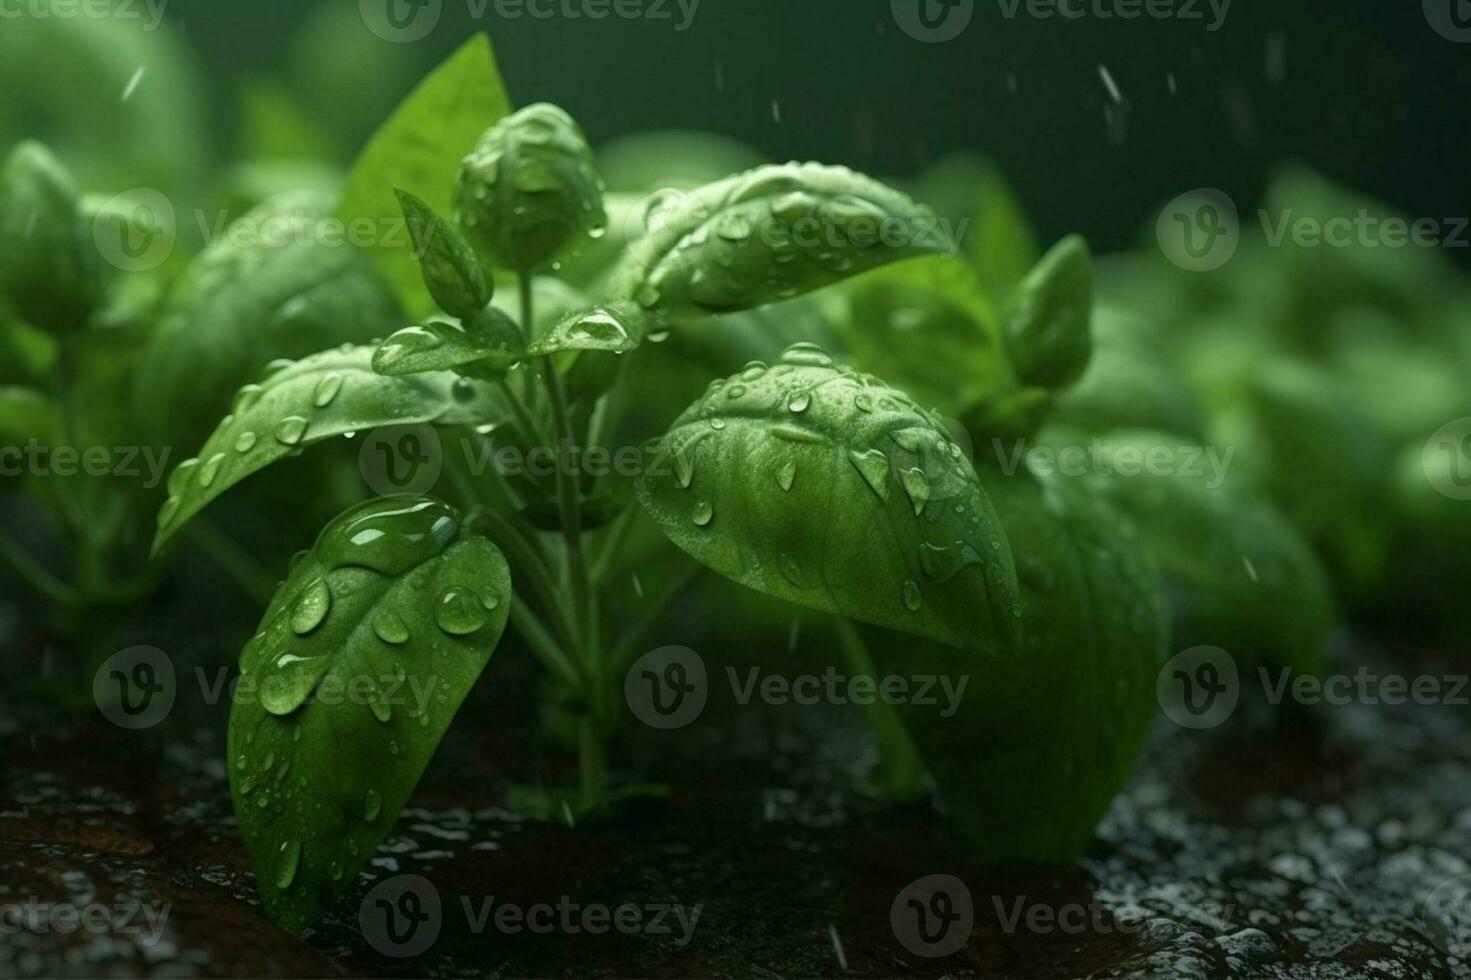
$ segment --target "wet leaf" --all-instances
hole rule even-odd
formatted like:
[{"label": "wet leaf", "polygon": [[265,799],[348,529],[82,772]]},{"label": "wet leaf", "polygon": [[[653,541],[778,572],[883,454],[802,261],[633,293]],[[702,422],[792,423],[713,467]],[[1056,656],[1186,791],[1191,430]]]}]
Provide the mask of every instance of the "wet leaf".
[{"label": "wet leaf", "polygon": [[526,355],[517,326],[498,309],[490,306],[479,314],[465,330],[439,320],[397,331],[380,344],[373,356],[373,368],[381,374],[392,376],[451,370],[469,377],[492,378],[500,375]]},{"label": "wet leaf", "polygon": [[769,368],[758,363],[716,384],[646,451],[646,470],[637,483],[640,500],[667,537],[698,560],[739,583],[788,601],[992,654],[1010,654],[1020,642],[1019,610],[1011,553],[993,509],[969,461],[933,415],[918,408],[907,396],[873,378],[836,367],[817,347],[799,343]]},{"label": "wet leaf", "polygon": [[430,497],[389,497],[372,501],[345,512],[325,527],[312,550],[297,560],[267,609],[256,636],[245,646],[229,723],[228,766],[235,811],[266,910],[278,924],[299,935],[315,918],[319,908],[356,884],[357,873],[392,827],[450,722],[498,644],[513,600],[508,564],[493,543],[466,531],[456,510]]},{"label": "wet leaf", "polygon": [[469,319],[480,313],[493,298],[494,282],[472,249],[452,226],[437,215],[429,205],[405,190],[396,192],[416,250],[425,286],[441,309],[459,319]]},{"label": "wet leaf", "polygon": [[227,412],[230,395],[240,386],[255,379],[275,359],[304,357],[345,342],[367,343],[406,322],[383,280],[356,249],[317,236],[330,202],[316,193],[294,193],[275,198],[241,218],[187,268],[169,296],[138,379],[138,394],[145,423],[159,438],[185,448],[197,446],[207,434],[210,423]]},{"label": "wet leaf", "polygon": [[539,102],[513,113],[488,130],[462,164],[455,191],[457,220],[471,242],[497,267],[529,272],[548,262],[580,234],[596,239],[605,235],[607,219],[602,202],[603,185],[584,134],[570,116],[557,106]]},{"label": "wet leaf", "polygon": [[634,349],[642,343],[645,334],[647,318],[636,305],[627,303],[614,303],[570,312],[530,345],[528,354],[543,355],[566,351],[595,351],[621,354]]},{"label": "wet leaf", "polygon": [[685,194],[675,192],[650,202],[644,222],[652,230],[632,246],[617,280],[616,292],[649,310],[678,318],[736,311],[790,298],[901,259],[951,250],[936,214],[889,187],[848,169],[811,163],[765,166]]},{"label": "wet leaf", "polygon": [[160,512],[154,551],[158,551],[197,513],[245,477],[322,440],[391,425],[423,423],[450,426],[498,420],[499,410],[485,386],[443,373],[390,377],[376,373],[371,366],[372,348],[358,347],[324,352],[278,369],[256,385],[248,385],[237,393],[231,414],[220,423],[197,457],[181,463],[168,478],[169,498]]},{"label": "wet leaf", "polygon": [[982,861],[1068,862],[1081,857],[1114,796],[1128,780],[1158,709],[1155,683],[1167,656],[1168,622],[1158,570],[1137,543],[1129,540],[1122,515],[1057,478],[1037,478],[1023,470],[1009,477],[984,466],[979,472],[1004,526],[1018,572],[1024,641],[1019,657],[980,660],[950,646],[880,635],[868,643],[881,673],[901,676],[934,675],[939,689],[964,690],[953,715],[942,714],[945,704],[910,703],[903,710],[904,722],[953,817]]}]

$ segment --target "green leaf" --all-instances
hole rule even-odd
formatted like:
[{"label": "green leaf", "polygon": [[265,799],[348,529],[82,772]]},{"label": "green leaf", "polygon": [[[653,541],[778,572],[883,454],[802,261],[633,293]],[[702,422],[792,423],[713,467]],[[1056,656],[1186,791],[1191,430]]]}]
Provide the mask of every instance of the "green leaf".
[{"label": "green leaf", "polygon": [[387,378],[371,369],[372,347],[350,347],[320,353],[276,368],[259,384],[247,385],[236,394],[231,411],[206,442],[198,457],[184,461],[171,474],[168,482],[169,498],[161,510],[154,550],[156,554],[194,515],[245,477],[323,440],[385,426],[423,423],[446,426],[472,425],[499,420],[495,401],[482,385],[442,373]]},{"label": "green leaf", "polygon": [[[1231,459],[1214,446],[1206,458],[1189,440],[1159,432],[1127,431],[1089,442],[1105,461],[1144,460],[1157,453],[1169,470],[1108,462],[1101,471],[1081,479],[1083,491],[1110,503],[1137,525],[1141,541],[1163,570],[1173,602],[1176,649],[1205,645],[1221,647],[1240,657],[1255,657],[1308,674],[1319,673],[1336,620],[1331,584],[1320,560],[1298,530],[1267,500],[1224,479]],[[1055,447],[1074,445],[1064,433],[1043,433],[1043,441]]]},{"label": "green leaf", "polygon": [[1092,350],[1092,262],[1086,242],[1080,236],[1069,236],[1054,246],[1012,293],[1005,318],[1007,342],[1019,373],[1027,383],[1054,389],[1066,387],[1076,381],[1086,369]]},{"label": "green leaf", "polygon": [[646,310],[681,317],[736,311],[797,296],[896,260],[952,250],[933,212],[883,184],[845,168],[808,163],[762,167],[684,195],[673,192],[653,204],[645,219],[651,231],[632,246],[616,285],[617,295],[639,302]]},{"label": "green leaf", "polygon": [[59,333],[80,329],[100,297],[103,281],[100,254],[83,238],[79,191],[69,172],[40,143],[24,142],[9,155],[0,174],[0,294],[18,314],[34,325]]},{"label": "green leaf", "polygon": [[535,355],[545,355],[566,351],[587,351],[620,354],[633,350],[641,344],[645,334],[646,318],[635,304],[616,302],[569,313],[529,346],[528,353]]},{"label": "green leaf", "polygon": [[[384,229],[399,213],[394,189],[401,188],[436,206],[447,206],[451,198],[458,161],[470,152],[480,134],[511,110],[487,35],[481,34],[471,39],[416,87],[372,137],[351,170],[336,215],[346,222],[365,219]],[[430,299],[406,243],[388,235],[369,254],[411,316],[428,313]]]},{"label": "green leaf", "polygon": [[1177,370],[1134,318],[1104,307],[1095,315],[1093,350],[1088,365],[1077,383],[1059,394],[1053,420],[1094,434],[1125,428],[1151,428],[1194,436],[1203,433],[1204,424],[1194,393]]},{"label": "green leaf", "polygon": [[245,646],[229,723],[228,758],[234,808],[267,913],[284,928],[298,935],[315,919],[320,908],[356,884],[357,872],[392,828],[457,710],[487,663],[503,632],[513,597],[507,561],[490,541],[469,533],[455,509],[431,497],[390,497],[372,501],[345,512],[325,528],[312,550],[299,557],[265,613],[256,636]]},{"label": "green leaf", "polygon": [[441,309],[455,317],[468,320],[484,309],[493,297],[494,283],[475,253],[452,226],[442,219],[424,202],[408,192],[396,191],[419,258],[424,284]]},{"label": "green leaf", "polygon": [[932,256],[891,265],[854,279],[841,290],[847,308],[831,318],[833,330],[853,366],[862,371],[879,372],[924,403],[955,418],[978,405],[999,400],[1017,389],[1018,381],[997,314],[972,270],[959,259]]},{"label": "green leaf", "polygon": [[1167,656],[1168,624],[1158,569],[1128,536],[1127,522],[1115,511],[1060,479],[1035,477],[1024,471],[1008,477],[984,467],[980,474],[1004,525],[1019,575],[1024,643],[1019,657],[980,661],[960,650],[924,641],[880,637],[869,644],[882,674],[907,677],[935,675],[955,689],[967,678],[958,711],[947,718],[936,705],[909,704],[904,709],[904,721],[953,816],[982,861],[1067,862],[1080,857],[1114,796],[1127,781],[1158,709],[1155,683]]},{"label": "green leaf", "polygon": [[646,452],[646,468],[636,487],[641,501],[668,538],[699,561],[741,584],[798,604],[992,654],[1008,654],[1019,644],[1019,610],[1011,554],[992,508],[969,463],[936,418],[876,379],[832,366],[832,360],[812,345],[798,344],[770,368],[757,364],[715,385]]},{"label": "green leaf", "polygon": [[1387,494],[1392,455],[1379,432],[1340,381],[1314,363],[1283,358],[1263,364],[1211,421],[1212,443],[1236,447],[1243,477],[1278,503],[1291,522],[1311,539],[1341,583],[1353,591],[1376,589],[1382,576],[1387,530],[1378,520]]},{"label": "green leaf", "polygon": [[373,368],[380,374],[394,376],[452,370],[468,377],[493,378],[502,374],[512,365],[526,356],[517,326],[500,311],[492,307],[483,311],[466,331],[440,320],[406,328],[393,333],[373,352]]},{"label": "green leaf", "polygon": [[240,219],[216,242],[192,262],[169,296],[138,380],[138,393],[147,429],[169,444],[192,447],[203,441],[212,422],[225,414],[232,391],[258,376],[276,358],[300,358],[343,343],[366,344],[404,323],[402,312],[380,276],[356,249],[317,236],[330,202],[316,194],[291,194],[276,198]]},{"label": "green leaf", "polygon": [[495,266],[528,273],[550,260],[580,232],[597,239],[605,233],[607,220],[602,201],[603,184],[584,134],[569,115],[557,106],[541,102],[517,111],[489,129],[463,163],[455,190],[457,220],[469,239]]}]

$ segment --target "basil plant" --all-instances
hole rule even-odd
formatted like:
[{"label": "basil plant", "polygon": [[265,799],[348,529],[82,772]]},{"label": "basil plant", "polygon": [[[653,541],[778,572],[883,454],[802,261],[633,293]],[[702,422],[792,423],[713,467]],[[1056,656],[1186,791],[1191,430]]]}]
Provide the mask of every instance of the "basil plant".
[{"label": "basil plant", "polygon": [[[1134,530],[1150,520],[1151,495],[971,462],[956,417],[976,434],[1038,432],[1059,392],[1079,378],[1091,357],[1091,262],[1081,241],[1068,239],[999,297],[992,297],[943,233],[933,211],[895,189],[846,168],[813,164],[764,165],[634,207],[607,195],[582,131],[560,108],[539,104],[497,116],[479,139],[462,141],[458,177],[365,191],[359,170],[348,181],[365,200],[396,191],[423,279],[402,293],[411,321],[377,342],[334,346],[294,361],[278,361],[239,393],[200,451],[172,473],[154,548],[164,549],[215,500],[257,472],[327,442],[406,425],[558,459],[545,475],[471,473],[449,458],[432,492],[391,493],[342,512],[290,566],[241,657],[242,680],[259,696],[235,699],[229,723],[228,764],[236,812],[268,912],[297,932],[344,889],[390,830],[447,728],[509,626],[545,669],[576,730],[580,777],[546,802],[551,811],[595,816],[626,788],[610,785],[605,747],[624,710],[624,679],[659,614],[700,568],[765,596],[826,614],[855,673],[931,671],[973,678],[954,718],[885,709],[872,714],[895,791],[929,774],[979,857],[1004,860],[1073,860],[1130,770],[1155,713],[1155,682],[1170,642],[1172,598],[1199,608],[1183,622],[1207,622],[1231,597]],[[702,396],[638,440],[636,476],[595,476],[565,462],[613,443],[619,404],[659,401],[664,383],[650,356],[669,339],[744,331],[754,310],[778,303],[828,321],[831,345],[800,339],[711,383]],[[642,518],[694,562],[636,617],[620,616],[607,582]],[[918,341],[887,337],[864,317],[885,303],[908,310]],[[372,171],[393,175],[391,136],[379,135],[367,151]],[[1182,490],[1178,508],[1210,510],[1229,546],[1232,516]],[[947,343],[954,360],[938,366],[918,343]],[[1232,624],[1248,646],[1277,627]],[[397,691],[433,691],[407,710]],[[359,698],[322,696],[368,684]],[[956,393],[940,415],[926,403]],[[1245,535],[1277,528],[1261,516]],[[433,102],[438,79],[415,94]]]}]

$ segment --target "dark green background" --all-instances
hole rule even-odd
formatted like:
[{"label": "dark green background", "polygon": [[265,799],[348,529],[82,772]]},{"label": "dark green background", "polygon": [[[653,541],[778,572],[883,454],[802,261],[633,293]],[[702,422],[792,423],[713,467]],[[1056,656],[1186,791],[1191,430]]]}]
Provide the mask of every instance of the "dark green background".
[{"label": "dark green background", "polygon": [[[1275,164],[1293,157],[1392,201],[1417,216],[1451,217],[1471,213],[1465,166],[1471,146],[1471,45],[1457,45],[1432,32],[1417,0],[1235,0],[1221,30],[1208,34],[1203,22],[1004,19],[995,0],[977,0],[976,16],[962,37],[944,44],[918,43],[897,28],[887,0],[703,0],[690,30],[677,34],[669,21],[500,20],[492,12],[476,24],[465,0],[445,0],[443,19],[431,36],[413,46],[426,68],[478,26],[489,31],[516,102],[548,99],[569,107],[596,140],[651,127],[703,127],[747,139],[773,157],[843,162],[882,174],[906,174],[949,149],[982,148],[1002,162],[1047,239],[1079,229],[1103,247],[1131,242],[1153,206],[1187,188],[1217,186],[1243,203],[1254,202]],[[233,5],[214,0],[171,0],[167,13],[203,50],[223,100],[234,72],[270,69],[284,41],[310,5],[296,0],[261,0]],[[1109,138],[1099,64],[1107,64],[1128,102],[1126,133],[1117,143]],[[1266,79],[1267,48],[1274,33],[1285,39],[1286,74],[1277,86]],[[387,89],[370,64],[363,64],[362,85]],[[1168,72],[1178,76],[1178,94],[1166,90]],[[401,93],[384,90],[385,106]],[[726,85],[716,90],[717,63]]]}]

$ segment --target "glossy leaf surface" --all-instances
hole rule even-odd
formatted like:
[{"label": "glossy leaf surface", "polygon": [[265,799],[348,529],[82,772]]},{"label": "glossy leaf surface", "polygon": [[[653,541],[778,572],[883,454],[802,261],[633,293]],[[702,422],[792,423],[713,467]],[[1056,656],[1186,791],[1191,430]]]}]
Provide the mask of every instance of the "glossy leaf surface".
[{"label": "glossy leaf surface", "polygon": [[230,488],[252,474],[317,442],[384,426],[423,423],[447,426],[484,423],[498,412],[484,386],[443,373],[390,377],[376,373],[371,366],[372,348],[347,348],[324,352],[278,368],[259,383],[247,385],[236,394],[230,415],[222,420],[197,457],[181,463],[168,477],[169,498],[160,512],[154,551],[160,549],[189,519]]},{"label": "glossy leaf surface", "polygon": [[741,310],[800,295],[900,259],[951,250],[936,214],[891,188],[846,168],[811,163],[765,166],[685,194],[673,192],[649,203],[644,223],[652,230],[632,246],[615,289],[621,297],[636,301],[647,310],[681,318]]},{"label": "glossy leaf surface", "polygon": [[313,921],[320,906],[356,884],[357,873],[392,827],[458,708],[489,659],[504,629],[513,595],[506,561],[491,541],[468,534],[454,508],[429,497],[389,497],[354,507],[326,526],[312,550],[298,557],[244,651],[229,726],[229,775],[236,814],[267,912],[283,927],[298,934]]},{"label": "glossy leaf surface", "polygon": [[758,363],[716,384],[646,451],[646,471],[637,483],[640,500],[666,535],[691,556],[739,583],[792,602],[992,654],[1008,655],[1019,644],[1019,610],[1011,553],[995,513],[970,464],[935,417],[917,407],[908,397],[871,377],[836,367],[813,345],[798,344],[770,367]]}]

